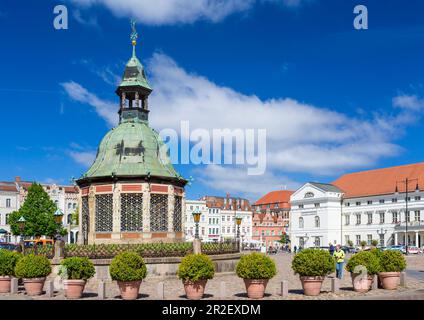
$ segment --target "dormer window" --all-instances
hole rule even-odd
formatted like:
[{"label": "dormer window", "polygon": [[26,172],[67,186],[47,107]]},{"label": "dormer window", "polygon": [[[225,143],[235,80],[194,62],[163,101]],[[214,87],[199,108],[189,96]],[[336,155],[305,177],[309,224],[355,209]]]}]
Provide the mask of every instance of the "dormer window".
[{"label": "dormer window", "polygon": [[307,192],[304,197],[305,198],[313,198],[314,197],[314,193],[310,192]]}]

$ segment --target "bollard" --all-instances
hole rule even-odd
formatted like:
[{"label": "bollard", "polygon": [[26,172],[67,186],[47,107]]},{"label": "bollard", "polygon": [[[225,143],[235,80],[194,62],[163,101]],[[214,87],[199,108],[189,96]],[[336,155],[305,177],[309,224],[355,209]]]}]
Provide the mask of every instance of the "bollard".
[{"label": "bollard", "polygon": [[54,297],[54,285],[53,281],[48,280],[48,281],[45,282],[45,292],[46,296],[50,298]]},{"label": "bollard", "polygon": [[340,283],[339,279],[335,277],[336,278],[331,278],[331,292],[335,294],[338,294],[340,291]]},{"label": "bollard", "polygon": [[288,281],[282,281],[281,284],[281,291],[280,295],[283,297],[287,297],[288,295]]},{"label": "bollard", "polygon": [[18,294],[19,288],[18,283],[19,279],[14,277],[11,280],[11,294]]},{"label": "bollard", "polygon": [[106,299],[106,286],[105,282],[101,280],[99,283],[98,288],[98,299],[102,300],[105,299]]},{"label": "bollard", "polygon": [[374,275],[373,278],[372,286],[372,290],[377,290],[378,288],[379,281],[378,276],[379,275]]},{"label": "bollard", "polygon": [[164,300],[165,298],[164,292],[165,288],[164,286],[164,282],[159,282],[157,286],[157,292],[158,300]]},{"label": "bollard", "polygon": [[405,272],[401,272],[400,277],[400,286],[405,287],[406,287],[407,282],[406,278],[406,274]]},{"label": "bollard", "polygon": [[220,297],[221,299],[225,299],[226,297],[226,283],[223,281],[221,281],[220,284]]}]

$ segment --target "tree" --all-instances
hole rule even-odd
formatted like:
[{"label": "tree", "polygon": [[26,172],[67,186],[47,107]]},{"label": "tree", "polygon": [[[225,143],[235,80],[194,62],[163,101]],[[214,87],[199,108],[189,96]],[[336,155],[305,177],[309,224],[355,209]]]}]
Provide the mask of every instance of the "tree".
[{"label": "tree", "polygon": [[79,208],[78,206],[72,214],[72,224],[77,225],[79,225]]},{"label": "tree", "polygon": [[20,209],[10,214],[9,219],[9,223],[11,228],[11,232],[15,235],[20,235],[21,231],[19,227],[18,221],[22,215],[26,219],[25,227],[23,231],[23,235],[37,237],[44,235],[50,237],[55,236],[58,232],[62,234],[67,231],[62,226],[58,226],[55,221],[54,214],[57,209],[56,205],[49,197],[41,185],[34,183],[28,188],[28,193],[25,201]]},{"label": "tree", "polygon": [[284,232],[281,236],[281,239],[279,241],[280,243],[285,244],[289,243],[290,241],[288,235],[285,233]]}]

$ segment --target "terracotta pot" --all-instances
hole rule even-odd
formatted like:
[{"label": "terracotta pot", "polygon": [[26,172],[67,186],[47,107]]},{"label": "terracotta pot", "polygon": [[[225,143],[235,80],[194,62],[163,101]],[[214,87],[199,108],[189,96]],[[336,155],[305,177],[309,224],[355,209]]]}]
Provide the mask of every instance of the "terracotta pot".
[{"label": "terracotta pot", "polygon": [[77,299],[81,298],[85,287],[86,281],[87,280],[73,280],[69,279],[63,281],[64,286],[65,296],[70,299]]},{"label": "terracotta pot", "polygon": [[320,294],[323,281],[324,281],[325,277],[320,276],[310,277],[305,276],[301,276],[300,278],[304,292],[305,295],[310,296],[317,296]]},{"label": "terracotta pot", "polygon": [[351,273],[352,282],[354,291],[357,292],[363,293],[367,292],[371,289],[373,282],[374,277],[371,275],[367,275],[369,276],[365,277],[361,274],[353,273]]},{"label": "terracotta pot", "polygon": [[127,282],[123,281],[117,281],[119,289],[120,289],[122,299],[127,300],[135,300],[138,298],[139,290],[142,281],[141,280],[139,281],[131,281]]},{"label": "terracotta pot", "polygon": [[24,278],[23,280],[26,293],[30,296],[41,295],[43,291],[44,284],[46,279],[45,277],[41,278]]},{"label": "terracotta pot", "polygon": [[383,272],[379,273],[379,278],[382,284],[382,287],[387,290],[396,290],[398,287],[400,280],[400,272]]},{"label": "terracotta pot", "polygon": [[244,279],[245,284],[248,297],[251,299],[262,299],[264,296],[266,288],[268,281],[268,279]]},{"label": "terracotta pot", "polygon": [[0,279],[0,293],[9,293],[11,289],[11,277],[9,276],[1,276]]},{"label": "terracotta pot", "polygon": [[190,281],[184,281],[183,279],[183,283],[187,298],[191,300],[199,300],[203,297],[207,280],[199,280],[194,282]]}]

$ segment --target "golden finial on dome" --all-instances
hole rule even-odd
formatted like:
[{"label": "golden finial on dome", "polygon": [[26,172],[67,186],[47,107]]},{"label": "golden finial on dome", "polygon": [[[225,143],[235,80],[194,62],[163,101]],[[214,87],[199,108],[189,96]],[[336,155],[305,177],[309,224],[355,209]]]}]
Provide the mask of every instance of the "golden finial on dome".
[{"label": "golden finial on dome", "polygon": [[132,32],[130,36],[130,38],[132,41],[132,45],[135,46],[136,46],[138,37],[138,34],[136,30],[136,21],[133,19],[131,19],[131,24]]}]

